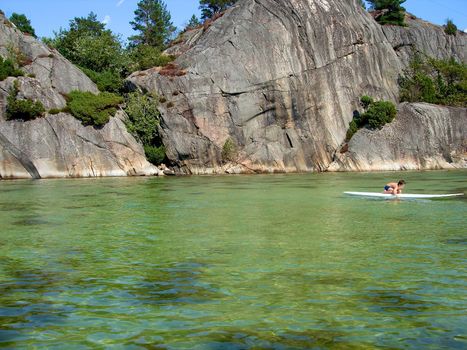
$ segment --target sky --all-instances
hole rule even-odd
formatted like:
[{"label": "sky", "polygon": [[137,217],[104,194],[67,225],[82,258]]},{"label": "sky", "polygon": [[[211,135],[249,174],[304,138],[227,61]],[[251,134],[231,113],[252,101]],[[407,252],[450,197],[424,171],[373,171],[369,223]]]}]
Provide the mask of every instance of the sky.
[{"label": "sky", "polygon": [[[122,34],[123,40],[134,33],[129,23],[134,17],[134,11],[137,6],[138,0],[0,0],[0,8],[9,16],[14,12],[26,15],[31,21],[32,25],[35,29],[37,36],[42,37],[52,37],[54,32],[61,28],[67,28],[70,20],[76,17],[85,17],[92,11],[96,13],[99,20],[107,23],[107,27],[116,33]],[[406,0],[403,6],[410,12],[418,17],[440,25],[444,24],[447,18],[451,18],[460,30],[467,30],[467,0]],[[193,14],[199,15],[199,0],[166,0],[167,7],[171,14],[173,23],[179,28],[183,29],[185,25]]]}]

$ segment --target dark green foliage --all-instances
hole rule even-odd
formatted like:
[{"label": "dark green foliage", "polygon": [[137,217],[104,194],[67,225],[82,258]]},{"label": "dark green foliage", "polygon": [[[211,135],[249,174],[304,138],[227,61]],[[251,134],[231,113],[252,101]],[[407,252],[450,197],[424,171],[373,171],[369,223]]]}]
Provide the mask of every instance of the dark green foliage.
[{"label": "dark green foliage", "polygon": [[120,73],[124,68],[126,61],[120,38],[112,33],[112,31],[105,29],[105,25],[97,20],[97,15],[91,12],[87,17],[77,17],[70,21],[69,29],[61,29],[52,40],[43,39],[47,44],[56,48],[59,52],[76,65],[98,72],[102,72],[110,70]]},{"label": "dark green foliage", "polygon": [[130,50],[129,56],[131,61],[130,70],[131,71],[143,70],[159,66],[164,66],[173,61],[176,58],[173,56],[162,54],[162,52],[159,48],[146,45],[138,45]]},{"label": "dark green foliage", "polygon": [[186,26],[185,30],[189,30],[194,29],[198,27],[202,24],[200,20],[198,19],[196,15],[192,15],[192,16]]},{"label": "dark green foliage", "polygon": [[50,110],[49,109],[48,113],[54,115],[55,115],[61,112],[61,110],[56,108],[54,108]]},{"label": "dark green foliage", "polygon": [[16,119],[27,121],[32,120],[43,115],[45,111],[43,104],[39,101],[33,101],[29,99],[17,99],[18,90],[16,86],[10,90],[10,94],[7,98],[6,117],[7,120],[11,120]]},{"label": "dark green foliage", "polygon": [[392,121],[396,117],[397,111],[395,105],[389,101],[375,101],[370,97],[365,95],[360,100],[361,104],[364,108],[365,112],[361,114],[355,110],[353,119],[350,123],[346,136],[347,143],[357,131],[365,126],[374,129],[379,128]]},{"label": "dark green foliage", "polygon": [[401,87],[400,96],[401,101],[416,102],[424,102],[452,106],[467,107],[467,64],[459,63],[454,59],[446,60],[438,60],[430,58],[423,58],[419,55],[415,55],[408,69],[404,72],[404,76],[400,78],[399,82]]},{"label": "dark green foliage", "polygon": [[171,38],[176,29],[171,22],[171,16],[163,0],[140,0],[137,5],[137,10],[135,10],[135,20],[130,22],[134,30],[138,32],[138,34],[129,38],[133,46],[146,45],[155,47],[162,51]]},{"label": "dark green foliage", "polygon": [[401,6],[406,0],[368,0],[371,6],[371,9],[380,12],[375,19],[382,25],[386,24],[390,24],[395,25],[404,26],[405,12],[405,8]]},{"label": "dark green foliage", "polygon": [[456,25],[455,25],[451,19],[447,19],[447,21],[445,27],[445,33],[449,35],[453,35],[456,36],[458,29]]},{"label": "dark green foliage", "polygon": [[364,9],[366,9],[366,6],[364,1],[363,0],[359,0],[360,6]]},{"label": "dark green foliage", "polygon": [[90,92],[72,91],[69,95],[69,100],[67,106],[71,114],[81,121],[86,125],[103,126],[108,122],[110,117],[114,115],[116,111],[116,107],[123,102],[123,98],[117,95],[107,92],[103,92],[97,95]]},{"label": "dark green foliage", "polygon": [[234,161],[237,154],[237,148],[235,142],[230,138],[228,139],[227,139],[223,146],[222,150],[221,155],[223,161]]},{"label": "dark green foliage", "polygon": [[358,130],[359,129],[356,118],[354,116],[354,119],[350,122],[348,131],[347,132],[346,137],[346,141],[349,141],[352,137]]},{"label": "dark green foliage", "polygon": [[31,25],[30,20],[23,14],[21,14],[13,13],[10,17],[9,19],[18,29],[24,33],[28,33],[34,37],[36,37],[35,31]]},{"label": "dark green foliage", "polygon": [[361,115],[360,123],[364,124],[368,123],[370,128],[380,128],[386,124],[391,122],[395,117],[397,113],[396,107],[392,102],[388,101],[378,101],[372,103],[369,107],[367,111]]},{"label": "dark green foliage", "polygon": [[200,0],[200,4],[199,8],[201,9],[202,15],[202,19],[204,20],[212,18],[215,15],[224,11],[233,5],[238,1],[236,0]]},{"label": "dark green foliage", "polygon": [[149,145],[145,145],[144,148],[145,154],[148,161],[153,164],[156,165],[162,164],[162,163],[166,157],[165,148],[164,146],[158,146],[160,147]]},{"label": "dark green foliage", "polygon": [[158,132],[158,128],[160,121],[160,113],[158,109],[158,101],[157,96],[135,92],[133,93],[129,93],[126,97],[126,105],[125,112],[127,113],[128,117],[126,124],[128,131],[138,140],[143,144],[147,159],[153,164],[158,165],[164,161],[165,157],[165,149],[162,144]]},{"label": "dark green foliage", "polygon": [[370,97],[366,95],[365,95],[361,97],[360,101],[363,108],[366,109],[374,102],[373,98]]},{"label": "dark green foliage", "polygon": [[82,71],[95,83],[100,91],[105,91],[110,92],[119,93],[123,90],[124,82],[118,73],[114,71],[108,70],[101,72],[97,72],[90,69],[85,68],[81,67]]},{"label": "dark green foliage", "polygon": [[4,60],[0,55],[0,81],[6,80],[5,79],[10,76],[15,77],[16,77],[24,75],[24,74],[21,70],[16,68],[14,63],[9,59]]},{"label": "dark green foliage", "polygon": [[157,130],[160,120],[160,114],[158,108],[158,99],[154,96],[135,92],[133,93],[129,93],[126,97],[126,106],[125,111],[128,116],[128,120],[126,124],[128,131],[145,145],[152,145],[157,142],[158,134]]}]

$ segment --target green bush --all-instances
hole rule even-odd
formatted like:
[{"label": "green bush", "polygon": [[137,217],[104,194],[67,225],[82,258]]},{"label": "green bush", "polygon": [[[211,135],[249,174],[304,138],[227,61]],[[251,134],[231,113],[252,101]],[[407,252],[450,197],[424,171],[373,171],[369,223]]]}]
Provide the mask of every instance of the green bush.
[{"label": "green bush", "polygon": [[51,109],[47,112],[50,114],[55,115],[61,112],[61,110],[56,108],[52,108],[54,109]]},{"label": "green bush", "polygon": [[346,135],[346,141],[350,141],[350,140],[352,137],[358,130],[359,129],[357,121],[354,116],[354,118],[349,124],[349,128]]},{"label": "green bush", "polygon": [[97,86],[100,91],[106,91],[108,92],[119,93],[123,90],[124,82],[123,80],[117,72],[108,70],[101,72],[97,72],[87,68],[81,67],[81,69]]},{"label": "green bush", "polygon": [[97,95],[90,92],[72,91],[69,95],[69,101],[67,102],[67,106],[71,114],[81,121],[86,125],[103,126],[109,121],[110,117],[114,115],[116,111],[116,107],[123,102],[123,97],[107,92],[103,92]]},{"label": "green bush", "polygon": [[24,75],[24,74],[21,70],[16,68],[15,65],[12,60],[8,59],[4,60],[0,55],[0,81],[2,81],[11,76],[16,77]]},{"label": "green bush", "polygon": [[371,104],[368,109],[365,113],[361,115],[361,123],[367,122],[370,128],[380,128],[386,124],[391,122],[395,117],[397,113],[396,107],[392,102],[388,101],[378,101]]},{"label": "green bush", "polygon": [[17,28],[24,33],[27,33],[31,35],[36,38],[36,35],[34,29],[31,25],[31,23],[29,19],[23,14],[14,13],[10,16],[9,20],[16,25]]},{"label": "green bush", "polygon": [[388,24],[392,25],[405,26],[404,19],[405,21],[405,8],[401,6],[406,0],[366,0],[371,5],[371,9],[381,13],[376,17],[377,22],[383,25]]},{"label": "green bush", "polygon": [[455,59],[443,60],[439,60],[431,58],[423,58],[419,55],[415,55],[409,67],[399,79],[400,89],[400,97],[401,101],[414,102],[423,102],[462,107],[467,107],[467,65],[456,61]]},{"label": "green bush", "polygon": [[370,97],[366,95],[365,95],[361,97],[360,101],[363,108],[366,109],[374,102],[373,98]]},{"label": "green bush", "polygon": [[227,139],[223,146],[221,156],[223,161],[234,161],[237,153],[237,149],[236,145],[233,140],[231,138]]},{"label": "green bush", "polygon": [[355,110],[353,120],[349,124],[349,128],[347,132],[345,141],[348,142],[352,137],[360,128],[367,127],[374,129],[379,128],[390,122],[395,118],[397,113],[396,107],[391,101],[374,101],[370,96],[363,96],[360,100],[361,104],[364,108],[365,112],[361,114]]},{"label": "green bush", "polygon": [[149,145],[145,145],[144,148],[145,153],[147,160],[151,163],[155,165],[159,165],[163,163],[163,162],[166,157],[165,149],[164,146],[158,146],[160,147]]},{"label": "green bush", "polygon": [[135,92],[127,94],[126,98],[126,103],[125,112],[127,113],[128,117],[126,124],[128,130],[135,138],[139,140],[145,145],[153,145],[158,142],[158,133],[157,128],[160,121],[160,114],[158,108],[158,102],[155,96]]},{"label": "green bush", "polygon": [[45,113],[45,109],[43,105],[40,101],[34,101],[30,99],[17,99],[17,95],[18,91],[16,88],[12,88],[8,97],[7,96],[6,119],[9,120],[17,119],[26,121],[34,119],[41,116]]},{"label": "green bush", "polygon": [[129,69],[131,71],[143,70],[148,69],[154,67],[160,67],[165,66],[176,58],[174,56],[162,54],[159,48],[147,45],[138,45],[130,51],[129,55],[131,63]]},{"label": "green bush", "polygon": [[451,19],[448,19],[445,26],[445,33],[448,35],[456,35],[458,30],[457,26],[455,25]]}]

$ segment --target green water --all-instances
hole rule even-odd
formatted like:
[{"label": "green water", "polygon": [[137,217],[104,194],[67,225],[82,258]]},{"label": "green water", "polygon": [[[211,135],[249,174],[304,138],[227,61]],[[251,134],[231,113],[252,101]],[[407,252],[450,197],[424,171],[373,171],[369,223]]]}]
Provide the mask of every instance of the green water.
[{"label": "green water", "polygon": [[0,182],[0,348],[27,349],[363,349],[465,349],[467,345],[467,199],[394,201],[344,197],[342,191],[379,191],[386,182],[404,177],[407,181],[406,193],[437,193],[467,192],[467,171],[450,172],[413,172],[401,174],[329,174],[213,177],[98,179]]}]

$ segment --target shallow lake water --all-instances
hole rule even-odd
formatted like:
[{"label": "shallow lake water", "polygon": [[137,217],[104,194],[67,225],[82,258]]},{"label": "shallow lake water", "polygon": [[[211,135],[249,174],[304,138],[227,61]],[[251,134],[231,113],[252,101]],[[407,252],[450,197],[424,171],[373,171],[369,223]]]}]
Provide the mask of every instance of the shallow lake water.
[{"label": "shallow lake water", "polygon": [[467,197],[444,200],[381,200],[346,197],[342,191],[381,191],[386,182],[405,178],[407,193],[467,193],[467,171],[431,172],[233,176],[164,178],[120,178],[0,182],[0,348],[25,349],[328,349],[465,349],[467,345]]}]

